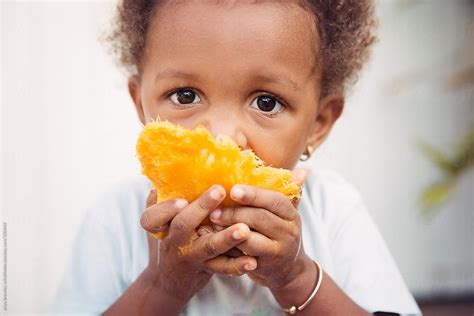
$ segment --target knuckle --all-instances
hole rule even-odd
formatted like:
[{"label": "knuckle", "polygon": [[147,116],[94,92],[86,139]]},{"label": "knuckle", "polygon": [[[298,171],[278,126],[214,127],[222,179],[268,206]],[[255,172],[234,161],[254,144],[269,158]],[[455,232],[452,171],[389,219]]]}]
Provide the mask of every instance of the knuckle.
[{"label": "knuckle", "polygon": [[210,237],[204,244],[204,250],[207,256],[212,257],[216,256],[218,253],[218,251],[212,239]]},{"label": "knuckle", "polygon": [[290,236],[293,238],[291,239],[298,240],[300,237],[300,232],[299,228],[295,225],[293,225],[292,229],[290,231]]},{"label": "knuckle", "polygon": [[219,269],[222,274],[226,274],[229,275],[230,273],[230,268],[227,264],[223,263],[219,268]]},{"label": "knuckle", "polygon": [[225,222],[232,223],[238,220],[238,213],[234,207],[227,207],[229,208],[225,208],[222,212],[221,219]]},{"label": "knuckle", "polygon": [[277,197],[272,200],[271,204],[271,208],[274,210],[280,209],[284,206],[285,202],[279,194]]},{"label": "knuckle", "polygon": [[210,209],[210,208],[207,204],[203,199],[199,199],[197,203],[197,206],[200,211],[209,211]]},{"label": "knuckle", "polygon": [[250,204],[254,204],[257,199],[258,195],[258,190],[254,189],[250,190],[248,191],[250,191],[249,198],[249,202]]},{"label": "knuckle", "polygon": [[[227,262],[227,264],[224,264],[223,271],[223,273],[229,275],[233,275],[235,272],[235,266],[234,264],[230,264],[230,262]],[[232,261],[234,261],[233,259]]]},{"label": "knuckle", "polygon": [[293,211],[288,217],[288,220],[291,222],[295,222],[298,226],[299,224],[299,220],[300,222],[299,216],[297,211]]},{"label": "knuckle", "polygon": [[140,218],[140,223],[143,228],[148,231],[153,229],[153,227],[151,223],[150,217],[148,212],[144,212]]},{"label": "knuckle", "polygon": [[197,230],[198,236],[203,236],[213,232],[213,230],[210,226],[206,225],[202,225],[204,226],[199,226]]},{"label": "knuckle", "polygon": [[169,207],[165,207],[159,211],[158,216],[159,219],[161,223],[160,224],[160,225],[165,223],[166,220],[171,220],[173,215],[173,210]]},{"label": "knuckle", "polygon": [[230,270],[232,270],[231,274],[236,275],[242,275],[243,273],[239,268],[237,264],[236,263],[236,259],[231,259],[232,265],[232,269]]},{"label": "knuckle", "polygon": [[178,233],[185,234],[189,232],[189,228],[186,222],[182,217],[178,216],[172,221],[172,223],[175,229]]},{"label": "knuckle", "polygon": [[267,211],[262,209],[259,209],[252,213],[255,217],[255,221],[258,223],[267,223],[270,221],[270,217]]},{"label": "knuckle", "polygon": [[297,221],[295,220],[287,220],[289,221],[285,221],[286,225],[285,229],[290,238],[294,240],[297,239],[299,239],[300,235],[300,229]]}]

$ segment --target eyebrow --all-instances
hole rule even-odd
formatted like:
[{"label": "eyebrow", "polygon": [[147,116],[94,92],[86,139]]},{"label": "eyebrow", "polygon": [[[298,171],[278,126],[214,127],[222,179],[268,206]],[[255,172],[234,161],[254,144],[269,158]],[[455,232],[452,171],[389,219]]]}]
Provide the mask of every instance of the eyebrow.
[{"label": "eyebrow", "polygon": [[268,83],[272,83],[289,86],[294,90],[298,91],[301,90],[297,83],[290,79],[282,76],[270,76],[261,74],[257,74],[253,76],[254,80]]},{"label": "eyebrow", "polygon": [[171,69],[170,69],[158,73],[155,77],[155,82],[160,80],[172,78],[174,77],[178,77],[188,79],[195,79],[199,78],[199,76],[192,74],[178,71]]},{"label": "eyebrow", "polygon": [[[300,91],[301,89],[298,84],[289,78],[286,78],[282,76],[274,76],[263,74],[255,74],[251,76],[253,80],[262,82],[290,86],[293,90]],[[201,76],[197,75],[183,72],[170,69],[158,73],[155,77],[155,82],[160,80],[172,78],[176,77],[195,80]]]}]

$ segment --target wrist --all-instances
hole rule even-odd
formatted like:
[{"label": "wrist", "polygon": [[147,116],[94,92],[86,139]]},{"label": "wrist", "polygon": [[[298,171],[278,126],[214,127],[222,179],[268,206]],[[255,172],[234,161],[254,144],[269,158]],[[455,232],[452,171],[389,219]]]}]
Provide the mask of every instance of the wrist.
[{"label": "wrist", "polygon": [[134,282],[129,287],[107,310],[103,312],[103,315],[112,315],[116,316],[127,315],[155,315],[159,314],[170,315],[178,315],[184,305],[183,303],[179,302],[157,286],[156,279],[157,273],[153,271],[153,269],[146,268]]},{"label": "wrist", "polygon": [[319,277],[318,270],[315,266],[314,262],[309,257],[305,256],[296,262],[295,272],[289,281],[281,287],[270,289],[276,300],[283,308],[287,308],[291,306],[299,306],[305,302],[312,292]]},{"label": "wrist", "polygon": [[182,297],[182,295],[174,295],[173,291],[169,289],[169,288],[162,279],[159,274],[156,270],[148,267],[143,271],[143,281],[147,290],[148,300],[153,300],[155,304],[154,305],[159,307],[158,311],[167,311],[166,315],[178,315],[180,311],[184,308],[188,300]]}]

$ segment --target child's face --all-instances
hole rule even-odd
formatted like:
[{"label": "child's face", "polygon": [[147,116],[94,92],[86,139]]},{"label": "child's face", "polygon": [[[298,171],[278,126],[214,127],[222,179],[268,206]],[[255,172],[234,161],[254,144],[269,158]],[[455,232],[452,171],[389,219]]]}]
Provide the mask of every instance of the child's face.
[{"label": "child's face", "polygon": [[217,4],[205,1],[186,1],[179,4],[165,4],[160,7],[150,25],[141,77],[130,77],[129,88],[142,124],[159,117],[191,129],[201,123],[214,134],[227,134],[243,149],[250,148],[266,163],[276,167],[292,169],[308,144],[316,148],[323,140],[342,110],[342,95],[330,95],[320,100],[319,87],[320,68],[316,66],[316,45],[311,14],[296,5],[273,3],[248,4],[243,2],[231,4],[223,3]]}]

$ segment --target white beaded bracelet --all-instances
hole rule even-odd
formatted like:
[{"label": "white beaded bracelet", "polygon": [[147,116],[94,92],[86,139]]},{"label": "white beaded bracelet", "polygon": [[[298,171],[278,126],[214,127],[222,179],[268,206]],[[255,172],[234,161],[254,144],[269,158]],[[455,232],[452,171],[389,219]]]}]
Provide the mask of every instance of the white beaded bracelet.
[{"label": "white beaded bracelet", "polygon": [[291,307],[287,309],[283,309],[283,311],[287,313],[292,315],[296,314],[297,311],[302,311],[312,300],[315,296],[319,289],[321,285],[323,277],[323,273],[322,269],[320,265],[317,261],[313,260],[317,268],[318,274],[318,279],[316,283],[316,285],[314,289],[306,301],[301,305],[297,307],[298,306],[291,306]]}]

